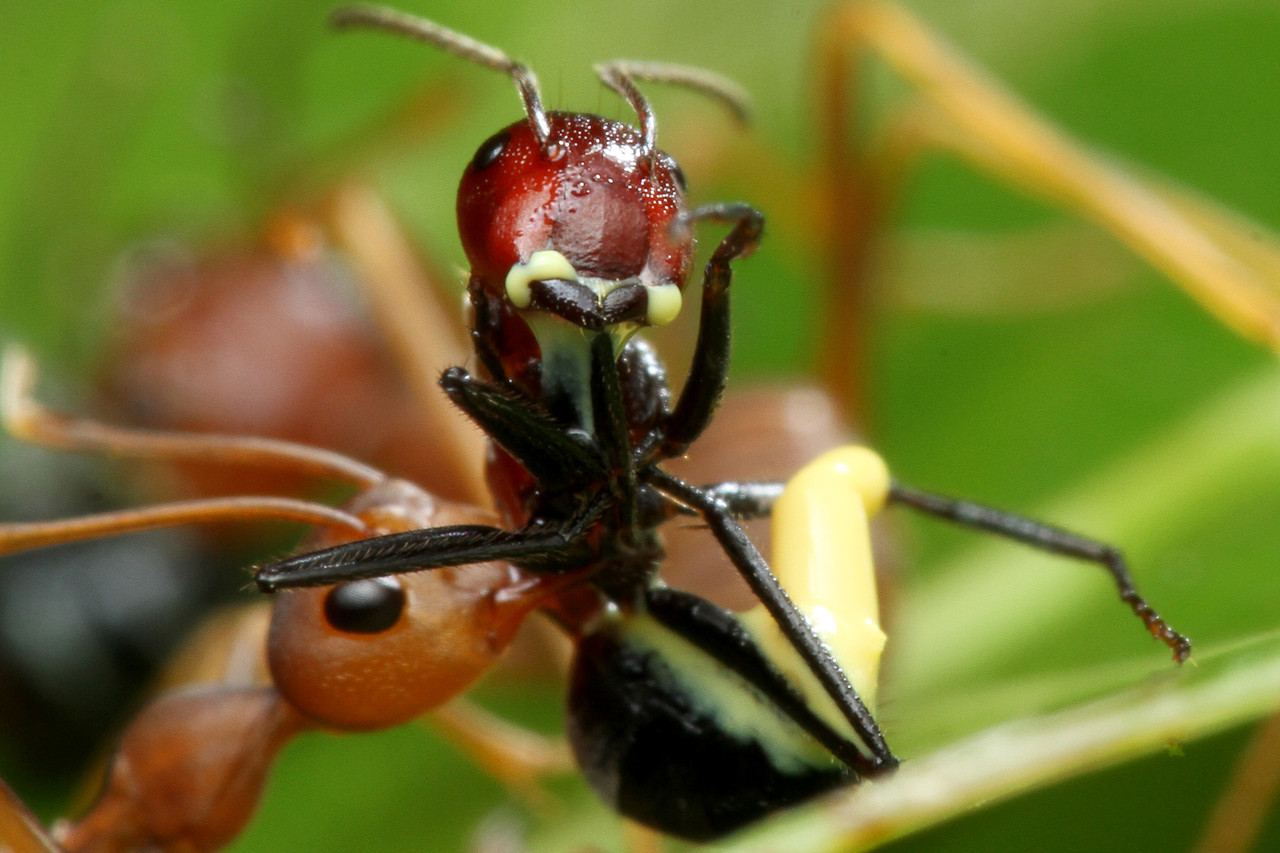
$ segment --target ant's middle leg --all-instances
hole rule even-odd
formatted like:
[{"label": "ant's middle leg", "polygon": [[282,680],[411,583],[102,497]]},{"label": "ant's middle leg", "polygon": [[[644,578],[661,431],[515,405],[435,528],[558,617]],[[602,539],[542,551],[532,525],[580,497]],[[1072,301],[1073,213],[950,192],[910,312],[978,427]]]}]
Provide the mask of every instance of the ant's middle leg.
[{"label": "ant's middle leg", "polygon": [[706,522],[734,565],[747,581],[756,597],[760,601],[861,741],[856,749],[837,752],[837,756],[861,773],[872,774],[892,769],[897,763],[871,713],[809,621],[782,587],[767,563],[739,526],[724,503],[656,468],[648,468],[641,477],[655,488],[695,510]]}]

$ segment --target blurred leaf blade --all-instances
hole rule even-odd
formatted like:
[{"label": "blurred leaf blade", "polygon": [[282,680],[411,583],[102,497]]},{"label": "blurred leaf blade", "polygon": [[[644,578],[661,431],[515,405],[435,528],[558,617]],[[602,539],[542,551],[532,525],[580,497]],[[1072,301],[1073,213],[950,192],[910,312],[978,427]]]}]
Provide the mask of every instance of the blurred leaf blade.
[{"label": "blurred leaf blade", "polygon": [[1204,736],[1269,713],[1280,707],[1280,633],[1256,637],[1231,649],[1205,655],[1196,672],[1184,673],[1185,677],[1141,685],[1097,702],[1053,714],[1003,723],[904,764],[892,777],[861,787],[840,798],[781,818],[749,838],[722,849],[743,852],[788,849],[812,851],[850,851],[866,849],[971,809],[1072,774],[1084,773],[1143,754],[1169,748],[1189,738]]}]

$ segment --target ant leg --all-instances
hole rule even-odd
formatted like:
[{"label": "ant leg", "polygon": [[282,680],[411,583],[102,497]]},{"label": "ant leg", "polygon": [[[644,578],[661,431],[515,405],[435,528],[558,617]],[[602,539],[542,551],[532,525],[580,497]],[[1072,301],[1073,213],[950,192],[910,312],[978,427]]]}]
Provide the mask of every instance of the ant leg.
[{"label": "ant leg", "polygon": [[641,477],[652,486],[695,509],[703,518],[737,569],[747,581],[756,597],[765,607],[858,736],[861,742],[852,753],[846,749],[836,753],[841,760],[863,773],[872,774],[892,769],[897,762],[869,711],[809,622],[782,588],[768,565],[722,503],[657,468],[648,468]]},{"label": "ant leg", "polygon": [[1047,524],[983,505],[917,491],[894,482],[889,488],[889,500],[964,526],[991,532],[1045,551],[1098,564],[1113,577],[1122,599],[1142,621],[1152,635],[1170,647],[1176,662],[1183,663],[1189,656],[1192,648],[1189,640],[1169,627],[1154,609],[1138,594],[1121,553],[1115,548]]},{"label": "ant leg", "polygon": [[850,137],[846,88],[859,48],[872,50],[918,91],[923,101],[909,128],[904,125],[881,151],[862,152],[863,165],[878,157],[880,190],[926,145],[950,149],[1016,187],[1035,193],[1098,223],[1174,281],[1226,325],[1242,335],[1276,349],[1280,347],[1280,299],[1271,283],[1280,260],[1280,248],[1273,239],[1257,239],[1262,230],[1158,181],[1132,176],[1088,153],[979,70],[900,6],[882,2],[847,2],[834,8],[824,26],[818,51],[830,98],[824,133],[832,163],[845,167],[843,143]]},{"label": "ant leg", "polygon": [[[689,374],[676,406],[660,429],[658,456],[664,458],[680,456],[703,431],[711,420],[725,387],[729,368],[731,334],[729,292],[732,276],[731,261],[748,256],[756,248],[762,236],[764,221],[763,214],[746,204],[720,204],[696,209],[677,220],[674,226],[687,228],[697,221],[708,219],[733,222],[734,226],[713,252],[704,272],[699,330]],[[642,452],[647,456],[653,449],[646,446]]]},{"label": "ant leg", "polygon": [[695,595],[666,588],[650,589],[645,596],[648,613],[665,627],[750,684],[773,702],[777,709],[830,751],[861,773],[873,773],[883,768],[868,763],[857,747],[824,720],[778,669],[776,664],[735,615]]},{"label": "ant leg", "polygon": [[[722,502],[732,517],[741,520],[748,520],[768,517],[772,512],[773,507],[785,488],[785,482],[748,482],[726,481],[699,487],[699,489],[710,497]],[[698,513],[677,503],[677,510],[693,515]]]},{"label": "ant leg", "polygon": [[[773,507],[787,484],[779,481],[755,482],[726,481],[695,487],[709,497],[722,503],[731,517],[737,520],[746,521],[767,518],[772,514]],[[668,520],[678,515],[696,517],[700,515],[697,509],[671,499],[663,503],[654,522],[658,523]]]},{"label": "ant leg", "polygon": [[387,479],[382,472],[341,454],[287,441],[254,437],[172,432],[118,427],[87,419],[74,418],[48,410],[33,397],[37,373],[35,361],[23,347],[12,345],[5,350],[0,369],[0,420],[7,431],[18,440],[57,450],[102,453],[118,457],[130,457],[161,461],[188,460],[292,469],[301,474],[340,480],[365,489]]},{"label": "ant leg", "polygon": [[[709,426],[687,456],[662,462],[663,469],[685,481],[703,487],[728,481],[766,484],[788,480],[819,453],[848,444],[852,437],[831,397],[813,386],[767,385],[745,391],[729,388]],[[744,580],[731,567],[715,540],[695,525],[676,523],[664,527],[664,546],[668,555],[661,570],[671,587],[695,592],[735,611],[745,610],[755,603]],[[749,535],[764,555],[771,555],[771,527],[767,522],[749,520],[758,513],[736,505],[738,499],[722,494],[735,516],[743,519]],[[654,524],[673,518],[666,501],[659,508],[665,511]],[[762,495],[759,503],[768,504]]]},{"label": "ant leg", "polygon": [[532,796],[536,794],[535,784],[545,776],[572,772],[573,763],[566,744],[562,740],[549,738],[496,716],[478,705],[463,699],[456,699],[430,713],[426,720],[445,735],[477,765],[509,788]]},{"label": "ant leg", "polygon": [[583,483],[598,482],[607,475],[603,458],[583,443],[539,406],[488,383],[474,379],[462,367],[451,367],[440,377],[440,385],[457,406],[500,446],[508,452],[537,479],[544,482],[562,481],[579,474]]},{"label": "ant leg", "polygon": [[494,343],[500,336],[500,323],[496,318],[492,300],[496,297],[491,297],[475,279],[467,287],[468,304],[472,312],[471,337],[472,347],[478,362],[488,374],[490,380],[504,387],[508,387],[512,385]]},{"label": "ant leg", "polygon": [[301,555],[263,567],[256,572],[255,581],[263,593],[294,587],[320,586],[361,579],[492,561],[507,561],[536,573],[556,573],[587,564],[590,546],[585,535],[603,511],[610,496],[598,494],[564,525],[551,530],[545,522],[536,522],[515,532],[486,525],[455,525],[407,531],[348,543]]},{"label": "ant leg", "polygon": [[0,848],[12,853],[64,853],[46,832],[39,821],[25,804],[1,779],[0,782]]}]

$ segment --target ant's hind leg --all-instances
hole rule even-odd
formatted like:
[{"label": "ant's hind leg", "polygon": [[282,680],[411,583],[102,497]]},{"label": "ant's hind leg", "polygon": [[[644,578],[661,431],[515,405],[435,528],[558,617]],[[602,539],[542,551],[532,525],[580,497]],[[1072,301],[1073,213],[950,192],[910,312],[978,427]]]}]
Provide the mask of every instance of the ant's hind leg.
[{"label": "ant's hind leg", "polygon": [[1124,558],[1116,548],[1035,520],[971,502],[925,493],[894,482],[889,489],[889,500],[966,527],[987,531],[1048,552],[1097,564],[1111,575],[1122,599],[1142,621],[1152,636],[1169,646],[1176,662],[1182,663],[1190,656],[1191,644],[1187,638],[1170,628],[1161,616],[1138,594]]}]

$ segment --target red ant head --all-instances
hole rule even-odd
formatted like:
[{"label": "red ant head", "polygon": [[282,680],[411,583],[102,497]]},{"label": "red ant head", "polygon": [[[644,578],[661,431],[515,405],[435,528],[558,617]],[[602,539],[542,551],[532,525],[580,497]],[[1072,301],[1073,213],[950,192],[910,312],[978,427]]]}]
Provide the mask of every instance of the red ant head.
[{"label": "red ant head", "polygon": [[656,120],[650,104],[636,86],[638,79],[674,83],[708,95],[724,103],[742,120],[746,115],[745,95],[734,84],[708,72],[669,64],[610,62],[595,68],[602,81],[637,112],[638,129],[594,115],[546,112],[534,73],[501,51],[426,20],[379,7],[358,5],[338,9],[330,20],[338,27],[366,27],[398,33],[511,76],[523,102],[526,118],[490,138],[480,148],[462,177],[457,207],[461,239],[472,266],[470,289],[473,302],[483,293],[496,306],[497,322],[522,342],[505,354],[526,349],[536,332],[514,316],[528,311],[560,318],[591,332],[610,331],[620,343],[640,326],[669,323],[680,312],[682,287],[692,262],[693,242],[679,166],[656,147]]},{"label": "red ant head", "polygon": [[[459,188],[457,208],[461,239],[474,275],[492,295],[509,297],[517,309],[530,305],[530,284],[549,279],[587,286],[600,298],[623,284],[639,285],[645,289],[682,287],[692,263],[693,239],[689,228],[672,227],[678,216],[686,211],[683,174],[674,160],[664,153],[648,149],[640,132],[625,124],[593,115],[550,113],[548,141],[540,145],[532,122],[525,120],[509,126],[483,142],[464,173]],[[670,320],[651,298],[644,305],[650,310],[625,318],[652,325]]]}]

